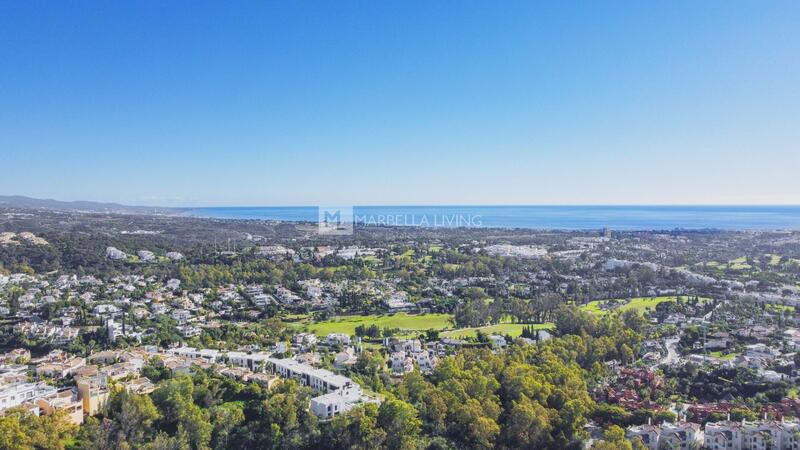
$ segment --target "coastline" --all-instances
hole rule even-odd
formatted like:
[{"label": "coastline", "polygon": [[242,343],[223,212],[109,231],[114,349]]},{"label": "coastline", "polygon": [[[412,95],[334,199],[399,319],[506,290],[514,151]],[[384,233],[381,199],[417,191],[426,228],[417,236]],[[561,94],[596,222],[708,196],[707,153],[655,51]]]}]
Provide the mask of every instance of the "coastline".
[{"label": "coastline", "polygon": [[[608,229],[624,231],[681,230],[721,230],[725,231],[742,230],[767,231],[800,230],[800,206],[779,206],[677,205],[563,206],[532,206],[357,206],[353,207],[356,226],[376,226],[430,228],[483,228],[575,231]],[[298,223],[318,223],[318,207],[296,206],[292,207],[214,207],[180,208],[181,215],[192,217],[218,219],[261,220]],[[459,224],[455,216],[478,218],[473,226],[449,226],[448,222]]]}]

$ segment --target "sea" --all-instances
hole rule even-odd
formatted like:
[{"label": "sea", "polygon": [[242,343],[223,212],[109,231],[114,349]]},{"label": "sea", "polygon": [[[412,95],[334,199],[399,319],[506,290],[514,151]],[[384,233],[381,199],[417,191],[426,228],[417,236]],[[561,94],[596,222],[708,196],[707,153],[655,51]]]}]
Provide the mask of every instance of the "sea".
[{"label": "sea", "polygon": [[[621,230],[800,230],[800,205],[788,206],[616,206],[552,206],[532,205],[528,206],[353,206],[351,213],[356,224],[392,226],[514,228],[544,230],[597,230],[602,229]],[[269,207],[204,207],[183,209],[186,214],[197,217],[227,219],[253,219],[298,222],[318,222],[321,208],[327,210],[331,207],[302,206],[292,207]]]}]

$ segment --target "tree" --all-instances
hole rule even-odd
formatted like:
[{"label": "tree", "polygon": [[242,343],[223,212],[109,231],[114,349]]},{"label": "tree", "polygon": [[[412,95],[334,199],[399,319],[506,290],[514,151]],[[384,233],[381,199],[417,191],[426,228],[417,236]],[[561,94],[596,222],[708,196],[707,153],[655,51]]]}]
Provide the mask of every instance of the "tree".
[{"label": "tree", "polygon": [[630,418],[630,413],[622,407],[605,403],[598,404],[592,414],[594,419],[601,425],[614,425],[625,426]]},{"label": "tree", "polygon": [[187,375],[164,381],[152,395],[155,403],[163,413],[161,422],[169,428],[176,428],[178,434],[185,433],[187,441],[193,449],[204,449],[208,448],[213,428],[209,420],[209,413],[194,403],[193,396],[195,390],[191,379]]},{"label": "tree", "polygon": [[561,336],[570,335],[595,335],[597,324],[597,320],[593,314],[574,307],[569,307],[565,306],[558,309],[555,314],[555,324],[557,334]]},{"label": "tree", "polygon": [[149,379],[154,383],[156,383],[162,380],[168,379],[172,377],[172,371],[167,367],[163,363],[158,357],[152,357],[144,364],[141,370],[142,375]]},{"label": "tree", "polygon": [[149,396],[129,394],[125,390],[113,393],[106,407],[107,418],[112,419],[111,426],[106,428],[104,440],[111,446],[119,448],[126,444],[130,446],[137,446],[149,440],[154,433],[153,425],[160,417],[160,413]]},{"label": "tree", "polygon": [[632,450],[632,442],[625,440],[625,431],[618,426],[613,425],[604,432],[604,439],[596,442],[591,448],[595,450]]},{"label": "tree", "polygon": [[211,446],[215,449],[223,449],[228,448],[228,443],[231,436],[240,425],[244,422],[245,418],[243,404],[241,403],[228,402],[214,407],[210,410],[213,427]]},{"label": "tree", "polygon": [[251,432],[255,431],[256,439],[262,445],[283,448],[291,447],[295,448],[312,446],[311,442],[316,442],[319,434],[316,416],[310,412],[308,406],[312,393],[310,388],[298,384],[292,381],[283,382],[271,392],[269,398],[263,401],[258,409],[256,420],[248,424]]},{"label": "tree", "polygon": [[521,448],[534,449],[545,448],[549,444],[552,427],[548,410],[540,404],[525,397],[518,401],[514,401],[508,415],[503,434],[503,439],[509,448]]},{"label": "tree", "polygon": [[25,450],[34,448],[44,450],[63,450],[67,441],[72,439],[77,431],[77,427],[69,422],[65,411],[60,411],[44,416],[36,416],[32,414],[23,407],[7,409],[0,418],[0,450]]},{"label": "tree", "polygon": [[421,422],[418,416],[417,410],[410,404],[404,401],[397,399],[391,399],[383,402],[380,407],[378,412],[377,423],[385,432],[387,436],[386,443],[388,449],[408,449],[415,448],[415,442],[421,428]]},{"label": "tree", "polygon": [[322,442],[326,448],[335,449],[349,449],[370,450],[383,447],[387,436],[387,432],[377,425],[378,406],[374,404],[367,404],[360,407],[355,408],[346,414],[336,416],[330,423],[325,432]]}]

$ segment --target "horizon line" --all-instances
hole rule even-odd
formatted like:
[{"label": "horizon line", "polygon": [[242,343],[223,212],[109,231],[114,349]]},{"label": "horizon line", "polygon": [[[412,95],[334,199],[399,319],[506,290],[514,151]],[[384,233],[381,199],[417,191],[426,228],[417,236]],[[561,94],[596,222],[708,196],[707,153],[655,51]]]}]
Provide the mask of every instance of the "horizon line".
[{"label": "horizon line", "polygon": [[633,203],[573,203],[569,202],[561,203],[427,203],[401,203],[365,204],[334,202],[323,202],[292,204],[249,204],[172,206],[129,203],[124,201],[106,200],[60,200],[55,198],[33,197],[18,194],[0,195],[0,196],[28,198],[32,200],[61,202],[66,203],[78,203],[82,202],[104,204],[115,204],[120,206],[138,208],[188,209],[229,208],[317,208],[321,206],[346,206],[367,208],[374,207],[800,207],[800,202],[796,203],[681,203],[677,202]]}]

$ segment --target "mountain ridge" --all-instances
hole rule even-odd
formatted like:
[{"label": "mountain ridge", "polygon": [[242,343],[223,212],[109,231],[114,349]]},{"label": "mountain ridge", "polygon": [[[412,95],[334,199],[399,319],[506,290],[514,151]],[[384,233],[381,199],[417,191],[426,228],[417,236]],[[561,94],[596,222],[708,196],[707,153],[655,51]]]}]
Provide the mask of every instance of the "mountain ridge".
[{"label": "mountain ridge", "polygon": [[101,212],[106,212],[136,214],[175,214],[180,212],[179,209],[162,207],[131,205],[125,205],[111,202],[77,201],[64,201],[52,199],[43,199],[30,197],[19,195],[0,195],[0,208],[11,208],[42,209],[64,211]]}]

